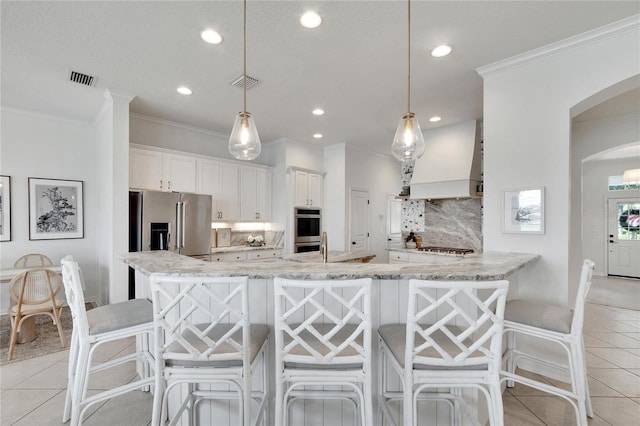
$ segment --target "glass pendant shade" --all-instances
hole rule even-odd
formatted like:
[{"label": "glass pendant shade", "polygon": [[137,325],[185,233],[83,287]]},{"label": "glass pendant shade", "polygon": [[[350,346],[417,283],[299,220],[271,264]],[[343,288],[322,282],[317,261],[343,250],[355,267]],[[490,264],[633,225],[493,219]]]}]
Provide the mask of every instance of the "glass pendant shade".
[{"label": "glass pendant shade", "polygon": [[229,151],[234,158],[241,160],[252,160],[258,157],[261,151],[261,145],[256,126],[250,113],[246,112],[240,112],[236,117],[229,141]]},{"label": "glass pendant shade", "polygon": [[636,183],[640,182],[640,169],[630,169],[632,170],[628,170],[624,171],[623,176],[623,183],[631,184],[632,183]]},{"label": "glass pendant shade", "polygon": [[425,151],[425,141],[418,121],[414,113],[409,112],[403,116],[397,128],[392,145],[392,153],[399,161],[414,160],[421,157]]}]

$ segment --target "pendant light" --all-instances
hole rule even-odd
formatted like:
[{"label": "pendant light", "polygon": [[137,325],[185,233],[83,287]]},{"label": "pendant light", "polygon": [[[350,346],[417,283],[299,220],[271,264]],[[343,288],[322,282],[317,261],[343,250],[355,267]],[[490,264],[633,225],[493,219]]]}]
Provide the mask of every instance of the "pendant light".
[{"label": "pendant light", "polygon": [[411,1],[408,0],[408,79],[407,108],[407,113],[403,115],[397,128],[391,149],[394,156],[400,161],[414,160],[421,157],[424,153],[425,149],[425,144],[423,135],[418,121],[411,109],[410,99],[411,93]]},{"label": "pendant light", "polygon": [[632,169],[624,171],[623,176],[623,183],[628,184],[633,184],[640,183],[640,169]]},{"label": "pendant light", "polygon": [[243,18],[244,22],[243,45],[243,86],[244,98],[243,111],[239,113],[236,117],[229,141],[229,150],[232,156],[240,160],[253,160],[261,153],[261,144],[255,124],[251,114],[247,112],[246,105],[247,78],[246,67],[246,0],[243,0]]}]

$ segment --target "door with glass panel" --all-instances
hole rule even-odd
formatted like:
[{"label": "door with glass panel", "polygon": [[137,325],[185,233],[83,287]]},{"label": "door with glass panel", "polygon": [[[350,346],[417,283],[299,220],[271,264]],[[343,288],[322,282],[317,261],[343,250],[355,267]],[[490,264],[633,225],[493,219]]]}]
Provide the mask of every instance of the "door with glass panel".
[{"label": "door with glass panel", "polygon": [[629,277],[640,278],[640,199],[624,198],[626,199],[608,199],[608,237],[607,241],[608,253],[608,275],[622,276]]}]

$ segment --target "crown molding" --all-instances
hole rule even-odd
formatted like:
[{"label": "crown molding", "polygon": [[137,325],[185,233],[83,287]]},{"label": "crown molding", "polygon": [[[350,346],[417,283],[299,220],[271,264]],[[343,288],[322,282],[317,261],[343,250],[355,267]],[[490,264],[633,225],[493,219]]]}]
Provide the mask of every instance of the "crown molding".
[{"label": "crown molding", "polygon": [[1,112],[13,113],[28,116],[35,118],[44,119],[62,122],[70,124],[78,125],[89,128],[95,128],[92,122],[84,121],[56,115],[39,112],[34,111],[15,107],[6,106],[2,105],[0,108]]},{"label": "crown molding", "polygon": [[635,15],[597,28],[533,50],[487,65],[476,68],[476,72],[482,77],[516,68],[541,59],[583,47],[583,46],[595,43],[633,31],[638,31],[640,28],[640,15]]},{"label": "crown molding", "polygon": [[130,112],[130,117],[131,117],[145,121],[166,125],[207,135],[218,137],[222,139],[228,139],[230,135],[224,133],[188,125],[168,120],[158,118],[137,113]]}]

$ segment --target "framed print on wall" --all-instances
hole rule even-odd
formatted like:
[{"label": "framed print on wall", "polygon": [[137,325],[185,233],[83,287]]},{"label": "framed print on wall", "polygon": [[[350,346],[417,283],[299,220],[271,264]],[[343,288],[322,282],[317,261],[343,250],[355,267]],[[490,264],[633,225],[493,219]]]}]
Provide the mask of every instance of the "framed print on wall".
[{"label": "framed print on wall", "polygon": [[11,195],[10,176],[0,176],[0,241],[11,241]]},{"label": "framed print on wall", "polygon": [[231,245],[231,228],[217,228],[216,232],[217,234],[217,247],[227,247]]},{"label": "framed print on wall", "polygon": [[84,238],[83,204],[83,181],[33,178],[29,177],[29,240],[61,239]]},{"label": "framed print on wall", "polygon": [[540,234],[544,234],[545,230],[544,225],[544,187],[537,187],[535,188],[504,190],[503,220],[503,233],[509,233]]}]

